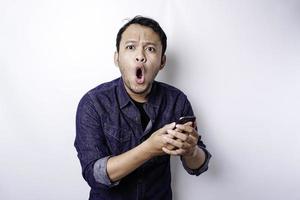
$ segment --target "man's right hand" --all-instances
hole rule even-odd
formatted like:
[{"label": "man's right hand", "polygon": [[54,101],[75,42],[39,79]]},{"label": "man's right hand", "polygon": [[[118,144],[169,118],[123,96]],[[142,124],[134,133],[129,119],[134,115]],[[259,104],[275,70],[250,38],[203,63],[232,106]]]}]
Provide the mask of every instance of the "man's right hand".
[{"label": "man's right hand", "polygon": [[152,156],[156,156],[163,155],[166,153],[161,148],[171,144],[167,144],[166,136],[167,134],[167,130],[172,130],[175,126],[175,122],[172,123],[168,124],[154,132],[145,142],[146,146],[147,145],[148,151]]}]

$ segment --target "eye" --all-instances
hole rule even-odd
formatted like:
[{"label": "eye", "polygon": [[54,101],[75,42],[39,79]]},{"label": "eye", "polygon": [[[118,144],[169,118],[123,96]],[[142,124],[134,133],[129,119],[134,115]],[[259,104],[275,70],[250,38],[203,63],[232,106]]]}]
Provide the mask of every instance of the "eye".
[{"label": "eye", "polygon": [[134,50],[135,49],[134,45],[128,45],[124,48],[131,50]]},{"label": "eye", "polygon": [[153,47],[147,47],[146,49],[151,52],[155,52],[156,49]]}]

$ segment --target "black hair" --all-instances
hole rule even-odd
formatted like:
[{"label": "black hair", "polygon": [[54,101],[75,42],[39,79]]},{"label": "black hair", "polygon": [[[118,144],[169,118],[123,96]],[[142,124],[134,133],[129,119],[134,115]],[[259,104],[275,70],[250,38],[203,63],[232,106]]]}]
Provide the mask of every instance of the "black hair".
[{"label": "black hair", "polygon": [[129,21],[119,29],[116,40],[116,44],[117,52],[119,52],[119,47],[123,32],[132,24],[137,24],[151,28],[151,29],[159,35],[162,46],[162,56],[163,56],[166,50],[167,46],[167,37],[165,33],[161,27],[158,22],[150,18],[137,15],[139,16],[136,16],[132,19]]}]

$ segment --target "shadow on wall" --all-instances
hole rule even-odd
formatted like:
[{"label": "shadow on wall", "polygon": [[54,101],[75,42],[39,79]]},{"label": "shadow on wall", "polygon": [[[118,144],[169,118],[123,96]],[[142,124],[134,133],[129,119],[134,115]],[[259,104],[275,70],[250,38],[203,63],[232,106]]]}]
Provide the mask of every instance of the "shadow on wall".
[{"label": "shadow on wall", "polygon": [[166,59],[167,59],[165,67],[160,71],[157,77],[157,80],[163,82],[164,82],[171,85],[176,84],[176,78],[180,76],[177,76],[178,73],[177,72],[179,67],[181,67],[176,64],[177,63],[179,62],[176,62],[176,56],[175,52],[169,51],[168,52],[166,55]]}]

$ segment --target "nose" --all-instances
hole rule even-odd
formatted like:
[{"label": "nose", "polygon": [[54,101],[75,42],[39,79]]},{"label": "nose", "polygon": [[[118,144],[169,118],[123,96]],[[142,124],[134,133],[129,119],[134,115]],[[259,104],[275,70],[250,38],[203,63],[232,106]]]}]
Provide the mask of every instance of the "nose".
[{"label": "nose", "polygon": [[139,62],[145,63],[146,62],[146,58],[143,51],[141,49],[139,52],[138,50],[136,57],[136,61]]}]

